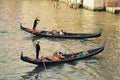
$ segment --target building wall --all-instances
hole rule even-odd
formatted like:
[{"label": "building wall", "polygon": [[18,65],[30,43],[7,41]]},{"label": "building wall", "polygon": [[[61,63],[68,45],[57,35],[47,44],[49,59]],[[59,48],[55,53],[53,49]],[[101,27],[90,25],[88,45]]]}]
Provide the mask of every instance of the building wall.
[{"label": "building wall", "polygon": [[106,7],[120,7],[120,0],[105,0],[105,3]]},{"label": "building wall", "polygon": [[93,10],[103,10],[104,8],[104,0],[83,0],[83,7],[86,8]]},{"label": "building wall", "polygon": [[106,5],[104,5],[104,0],[94,0],[94,7],[97,8],[102,8]]},{"label": "building wall", "polygon": [[67,3],[69,0],[60,0],[58,1],[65,2]]},{"label": "building wall", "polygon": [[94,6],[94,0],[83,0],[83,5],[85,8],[89,7],[93,8]]},{"label": "building wall", "polygon": [[106,0],[105,3],[107,13],[108,12],[116,14],[120,13],[120,0]]},{"label": "building wall", "polygon": [[81,4],[82,0],[58,0],[64,2],[68,2],[72,4],[77,4],[75,3],[80,4]]},{"label": "building wall", "polygon": [[74,4],[77,3],[77,4],[81,4],[81,0],[67,0],[70,2]]}]

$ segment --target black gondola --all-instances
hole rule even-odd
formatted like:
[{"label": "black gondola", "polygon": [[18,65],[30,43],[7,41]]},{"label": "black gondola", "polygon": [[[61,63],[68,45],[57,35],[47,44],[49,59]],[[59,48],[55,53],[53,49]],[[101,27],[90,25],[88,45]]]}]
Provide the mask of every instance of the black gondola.
[{"label": "black gondola", "polygon": [[52,56],[44,57],[45,60],[37,60],[34,58],[29,57],[27,56],[23,56],[23,54],[21,54],[21,60],[29,63],[35,64],[40,66],[44,65],[42,64],[45,63],[45,65],[53,65],[67,62],[72,62],[72,61],[84,59],[90,57],[99,53],[103,51],[104,50],[104,46],[102,46],[98,48],[85,51],[78,52],[78,53],[67,54],[63,54],[64,58],[63,58],[59,60],[53,60],[49,58]]},{"label": "black gondola", "polygon": [[32,34],[37,35],[35,36],[46,37],[59,38],[67,38],[78,39],[87,38],[91,38],[100,37],[102,32],[102,29],[100,29],[100,31],[96,33],[91,34],[87,33],[72,33],[64,32],[64,35],[59,35],[59,33],[57,30],[57,34],[53,34],[53,32],[51,31],[37,30],[33,30],[29,28],[26,28],[21,25],[20,24],[20,28],[25,31]]}]

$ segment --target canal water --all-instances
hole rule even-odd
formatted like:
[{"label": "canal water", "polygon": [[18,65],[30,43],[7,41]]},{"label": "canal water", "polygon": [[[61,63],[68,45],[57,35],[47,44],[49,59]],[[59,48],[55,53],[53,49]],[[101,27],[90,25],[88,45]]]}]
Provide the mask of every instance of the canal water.
[{"label": "canal water", "polygon": [[[0,80],[120,80],[120,25],[120,15],[115,15],[110,13],[104,12],[95,12],[83,9],[72,9],[67,6],[66,3],[60,2],[53,2],[50,0],[0,0]],[[105,50],[99,54],[90,58],[83,60],[76,61],[71,63],[67,63],[58,65],[50,66],[46,66],[46,70],[43,68],[32,64],[26,63],[20,60],[21,51],[23,51],[24,55],[35,57],[35,52],[34,41],[37,41],[35,40],[40,40],[41,50],[40,55],[46,56],[51,55],[56,51],[61,51],[65,53],[71,53],[96,48],[102,45],[106,39],[105,48]],[[37,29],[46,30],[60,30],[62,29],[67,32],[72,32],[89,33],[93,33],[98,32],[102,27],[103,31],[101,37],[97,38],[87,39],[79,39],[75,40],[73,39],[69,39],[41,38],[25,32],[20,29],[19,24],[19,23],[23,23],[21,24],[26,27],[32,28],[33,24],[33,21],[37,16],[40,20],[39,25],[38,23]]]}]

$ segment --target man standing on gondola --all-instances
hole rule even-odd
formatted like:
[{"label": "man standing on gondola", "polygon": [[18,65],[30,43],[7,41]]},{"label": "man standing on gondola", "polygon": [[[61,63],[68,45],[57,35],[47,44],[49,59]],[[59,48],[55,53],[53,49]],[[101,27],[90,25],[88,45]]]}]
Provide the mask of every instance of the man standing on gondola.
[{"label": "man standing on gondola", "polygon": [[38,21],[40,21],[37,17],[34,21],[33,28],[33,30],[35,30],[38,23]]},{"label": "man standing on gondola", "polygon": [[40,49],[39,41],[37,41],[36,44],[35,48],[36,46],[36,59],[39,59],[39,55]]}]

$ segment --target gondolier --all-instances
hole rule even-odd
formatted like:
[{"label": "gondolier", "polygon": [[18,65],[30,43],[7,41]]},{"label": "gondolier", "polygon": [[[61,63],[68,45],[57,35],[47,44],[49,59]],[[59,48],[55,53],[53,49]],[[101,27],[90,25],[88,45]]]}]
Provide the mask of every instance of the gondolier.
[{"label": "gondolier", "polygon": [[38,23],[38,21],[40,21],[37,17],[34,21],[33,28],[33,30],[35,30]]},{"label": "gondolier", "polygon": [[37,41],[35,48],[36,46],[36,59],[39,59],[39,55],[40,49],[39,41]]}]

